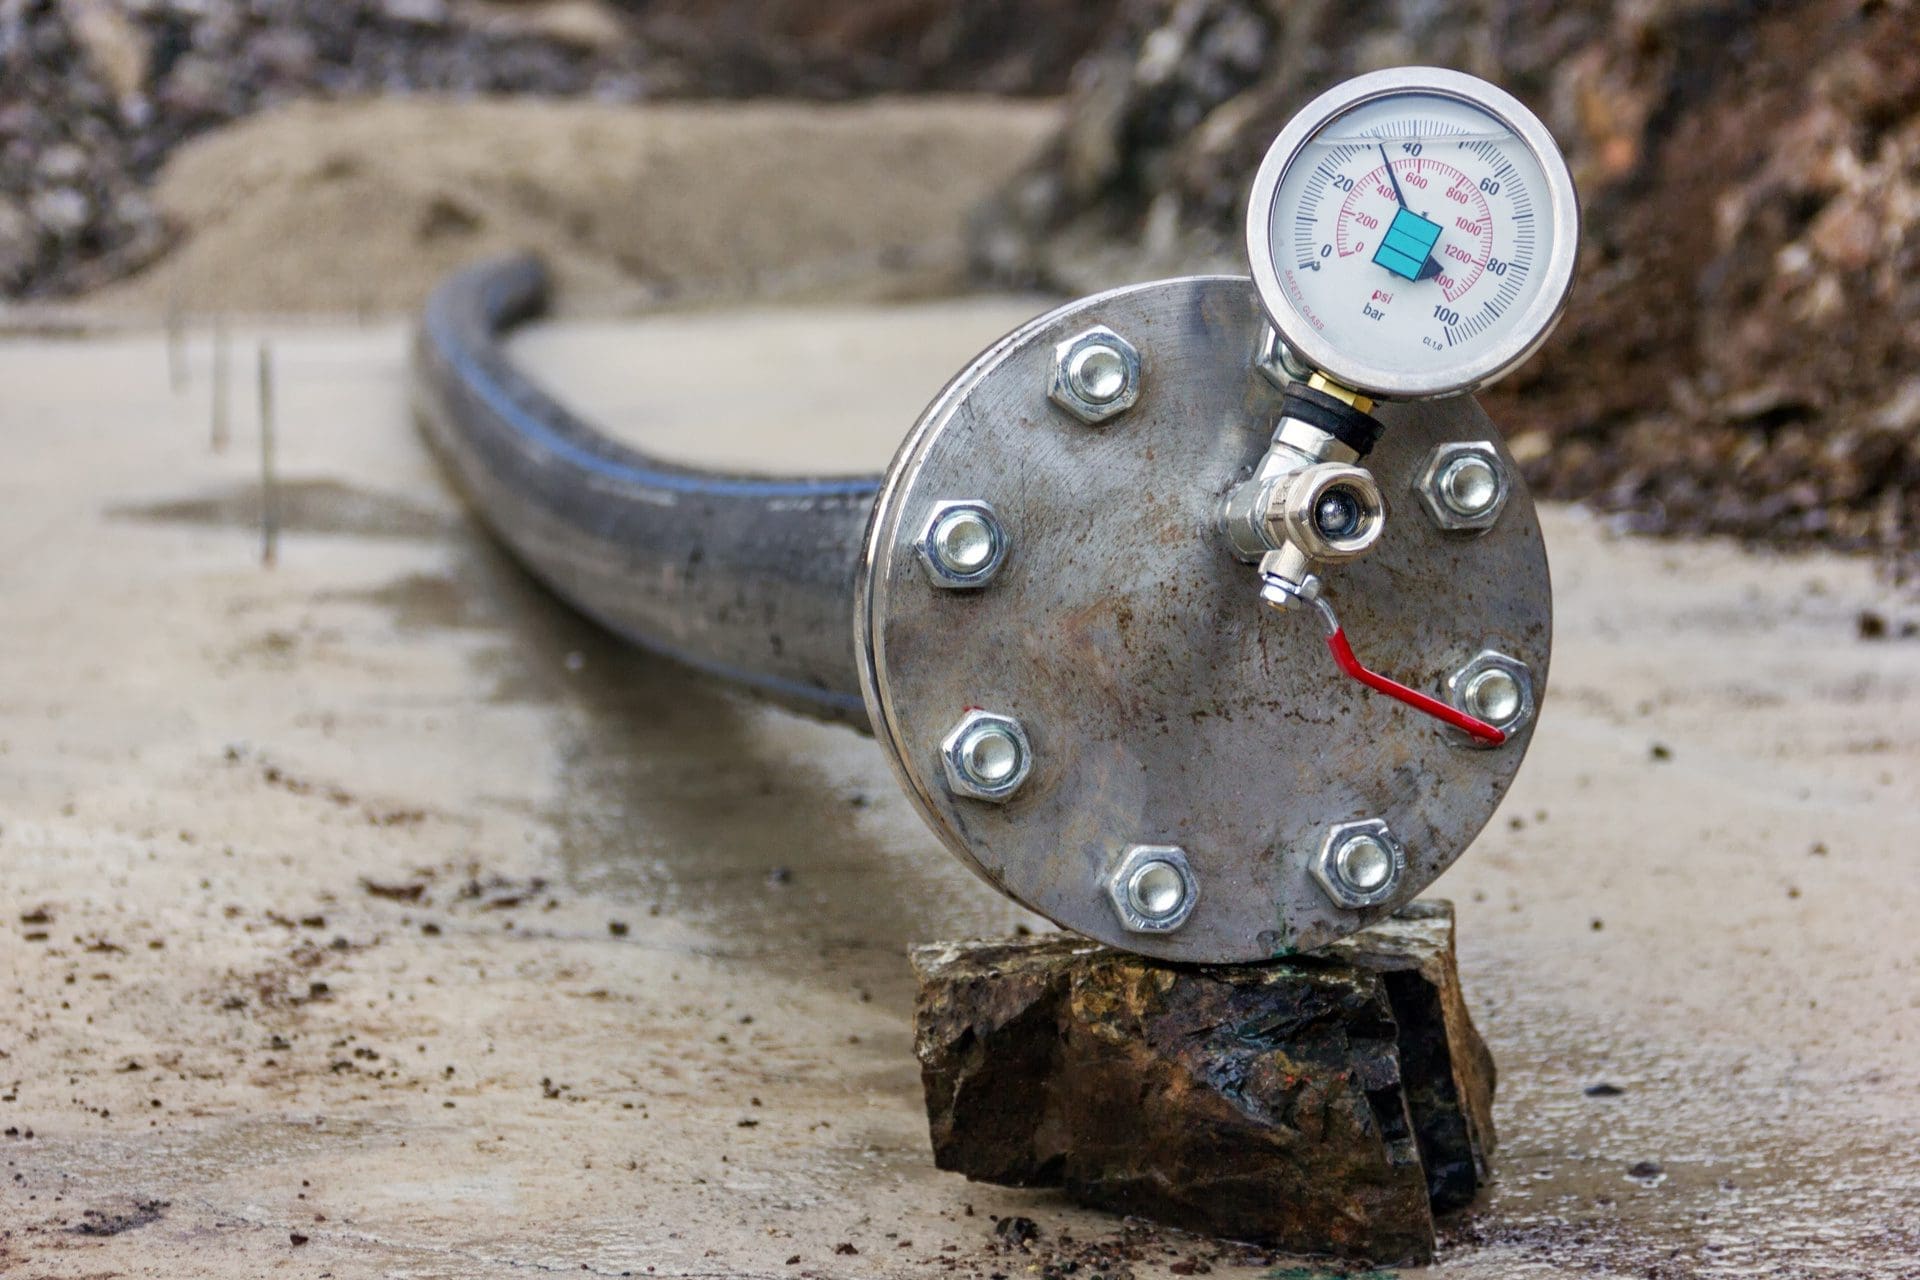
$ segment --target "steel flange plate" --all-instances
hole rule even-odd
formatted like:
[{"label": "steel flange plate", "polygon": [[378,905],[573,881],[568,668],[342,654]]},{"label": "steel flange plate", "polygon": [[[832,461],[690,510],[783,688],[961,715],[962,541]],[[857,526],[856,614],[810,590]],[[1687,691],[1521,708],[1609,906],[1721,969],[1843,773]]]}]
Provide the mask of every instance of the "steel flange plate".
[{"label": "steel flange plate", "polygon": [[[870,720],[910,795],[947,846],[999,889],[1060,925],[1119,947],[1182,961],[1248,961],[1322,946],[1410,900],[1453,862],[1491,817],[1529,745],[1531,720],[1498,749],[1472,750],[1457,732],[1341,676],[1312,610],[1281,615],[1258,602],[1259,575],[1235,557],[1218,527],[1223,496],[1264,455],[1281,395],[1254,367],[1264,324],[1249,280],[1205,277],[1156,282],[1078,301],[1031,322],[981,355],[929,407],[894,459],[868,533],[855,631]],[[1536,698],[1545,685],[1551,639],[1549,575],[1535,510],[1498,435],[1475,402],[1468,398],[1377,409],[1388,430],[1368,461],[1389,501],[1388,530],[1371,556],[1327,572],[1328,592],[1364,662],[1436,696],[1478,655],[1494,650],[1526,664]],[[1414,492],[1436,445],[1492,441],[1514,486],[1491,530],[1442,530]],[[1137,402],[1094,425],[1049,398],[1058,347],[1097,325],[1110,329],[1139,353]],[[1382,819],[1405,852],[1405,869],[1390,899],[1360,910],[1335,904],[1311,869],[1334,827]],[[973,710],[1017,720],[1031,750],[1031,774],[1000,803],[954,793],[942,744]],[[1005,532],[1004,563],[976,590],[943,589],[925,569],[922,535],[943,503],[986,502]],[[1141,845],[1183,849],[1197,895],[1179,927],[1157,933],[1128,926],[1110,886]]]}]

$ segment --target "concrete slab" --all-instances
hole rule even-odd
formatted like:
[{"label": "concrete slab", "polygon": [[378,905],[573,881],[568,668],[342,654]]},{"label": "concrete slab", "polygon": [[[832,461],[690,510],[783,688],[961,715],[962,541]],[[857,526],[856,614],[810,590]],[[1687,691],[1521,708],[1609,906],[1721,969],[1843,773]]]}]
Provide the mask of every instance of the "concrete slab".
[{"label": "concrete slab", "polygon": [[[1051,1195],[972,1186],[932,1168],[911,1041],[908,942],[1013,929],[1023,919],[936,848],[863,738],[789,717],[613,644],[561,609],[470,532],[407,422],[401,330],[276,331],[285,521],[277,569],[259,564],[255,419],[237,384],[231,446],[209,451],[206,342],[196,341],[189,391],[172,395],[159,336],[0,342],[0,1159],[0,1273],[36,1276],[488,1276],[549,1270],[689,1276],[862,1276],[1162,1273],[1197,1256],[1222,1273],[1260,1260],[1071,1210]],[[1920,644],[1855,638],[1860,607],[1900,611],[1859,560],[1754,558],[1727,547],[1618,542],[1575,513],[1547,512],[1561,608],[1554,686],[1531,760],[1503,816],[1451,874],[1468,998],[1502,1068],[1496,1187],[1459,1223],[1435,1275],[1912,1275],[1920,1251],[1920,874]],[[926,379],[862,380],[911,357],[930,318],[871,311],[831,319],[854,406],[883,455],[957,359],[925,352]],[[721,386],[743,342],[777,366],[787,319],[738,317],[731,338],[678,351]],[[760,430],[802,441],[848,419],[824,383]],[[1005,327],[1013,313],[971,303],[934,325],[963,355]],[[564,329],[524,343],[529,358],[571,376]]]}]

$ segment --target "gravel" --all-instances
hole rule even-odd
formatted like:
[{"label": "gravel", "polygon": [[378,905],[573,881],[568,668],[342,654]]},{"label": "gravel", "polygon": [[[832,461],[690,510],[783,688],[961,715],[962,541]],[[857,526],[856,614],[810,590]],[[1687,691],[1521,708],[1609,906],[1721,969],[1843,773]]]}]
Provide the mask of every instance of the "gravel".
[{"label": "gravel", "polygon": [[0,2],[0,292],[17,296],[85,288],[138,266],[164,249],[168,238],[161,219],[142,188],[136,157],[135,135],[105,79],[94,71],[65,16],[50,6]]},{"label": "gravel", "polygon": [[775,96],[831,101],[891,92],[986,90],[1025,95],[1057,92],[1114,0],[902,0],[880,12],[864,0],[658,0],[555,0],[510,4],[451,0],[0,0],[0,298],[69,296],[137,270],[167,248],[170,232],[145,190],[165,160],[185,141],[229,122],[296,99],[419,94],[460,97],[526,95],[626,103],[658,99]]}]

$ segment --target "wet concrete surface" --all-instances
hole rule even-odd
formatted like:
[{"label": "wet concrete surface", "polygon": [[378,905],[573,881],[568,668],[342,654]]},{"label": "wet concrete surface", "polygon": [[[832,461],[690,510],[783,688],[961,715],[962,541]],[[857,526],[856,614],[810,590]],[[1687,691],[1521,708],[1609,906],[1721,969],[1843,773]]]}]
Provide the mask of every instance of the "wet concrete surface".
[{"label": "wet concrete surface", "polygon": [[[921,827],[870,741],[782,713],[613,643],[561,608],[472,532],[407,423],[401,331],[308,328],[271,334],[281,381],[280,467],[292,504],[275,569],[261,568],[253,512],[258,436],[237,385],[231,446],[209,450],[205,342],[184,395],[168,391],[163,341],[139,336],[1,344],[0,694],[0,1274],[478,1276],[550,1270],[690,1276],[1167,1273],[1313,1274],[1313,1264],[1228,1251],[1071,1209],[1054,1196],[974,1186],[932,1168],[910,1040],[909,942],[1039,926],[959,868]],[[1903,1276],[1920,1274],[1920,871],[1920,643],[1859,637],[1859,611],[1920,617],[1857,562],[1615,540],[1574,512],[1546,512],[1558,602],[1555,688],[1511,801],[1439,890],[1457,902],[1466,993],[1501,1068],[1495,1186],[1449,1226],[1438,1276]],[[836,467],[876,466],[944,376],[1023,308],[970,303],[949,311],[734,317],[733,333],[776,362],[796,324],[830,341],[858,398],[803,397],[776,419],[750,409],[785,386],[774,368],[730,402],[769,435],[766,466],[793,465],[782,444],[825,439]],[[609,360],[620,332],[585,324],[548,330],[521,348],[589,411],[624,412],[636,437],[659,443],[672,415],[633,402],[648,357]],[[701,345],[674,349],[681,400],[698,388]],[[734,366],[738,345],[712,343],[707,377]]]}]

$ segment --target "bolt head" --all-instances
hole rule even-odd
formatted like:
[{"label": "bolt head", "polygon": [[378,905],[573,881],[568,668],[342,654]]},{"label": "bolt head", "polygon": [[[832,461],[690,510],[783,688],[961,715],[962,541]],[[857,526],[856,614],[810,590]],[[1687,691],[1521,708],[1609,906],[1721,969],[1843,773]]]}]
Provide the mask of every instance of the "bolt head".
[{"label": "bolt head", "polygon": [[1435,447],[1417,474],[1415,488],[1428,512],[1438,526],[1449,531],[1481,533],[1495,525],[1512,494],[1513,476],[1491,441],[1448,442]]},{"label": "bolt head", "polygon": [[1457,458],[1444,469],[1438,478],[1438,497],[1455,514],[1469,518],[1482,515],[1492,507],[1499,494],[1499,472],[1490,460],[1481,455],[1469,454]]},{"label": "bolt head", "polygon": [[1032,747],[1021,723],[1012,717],[976,709],[968,711],[942,741],[942,761],[949,788],[956,795],[993,803],[1005,803],[1022,787],[1031,773],[1033,758]]},{"label": "bolt head", "polygon": [[1197,903],[1198,884],[1182,847],[1167,845],[1138,845],[1128,848],[1115,863],[1107,878],[1107,891],[1123,927],[1136,933],[1168,933],[1183,927]]},{"label": "bolt head", "polygon": [[1101,343],[1093,343],[1081,347],[1074,352],[1067,369],[1068,382],[1077,396],[1088,403],[1105,406],[1113,403],[1126,389],[1128,378],[1126,361],[1120,352],[1112,346]]},{"label": "bolt head", "polygon": [[1360,909],[1382,905],[1394,898],[1405,875],[1406,852],[1384,820],[1369,819],[1339,824],[1330,829],[1310,864],[1311,873],[1332,902],[1345,909]]},{"label": "bolt head", "polygon": [[1373,894],[1389,883],[1394,874],[1393,852],[1377,838],[1370,835],[1358,835],[1339,846],[1335,854],[1334,869],[1342,881],[1361,894]]},{"label": "bolt head", "polygon": [[1127,411],[1138,401],[1141,388],[1141,360],[1136,348],[1106,326],[1094,326],[1057,345],[1049,383],[1049,399],[1084,423],[1097,426]]},{"label": "bolt head", "polygon": [[[1537,709],[1531,669],[1518,659],[1495,650],[1484,650],[1450,675],[1443,686],[1446,700],[1457,709],[1489,723],[1510,736],[1532,720]],[[1478,748],[1491,748],[1498,744],[1490,744],[1458,732],[1458,742]]]},{"label": "bolt head", "polygon": [[936,502],[926,521],[917,548],[930,580],[938,589],[969,590],[984,586],[996,576],[1007,557],[1008,538],[994,508],[982,499]]},{"label": "bolt head", "polygon": [[1499,669],[1484,671],[1463,687],[1463,701],[1467,709],[1476,717],[1496,725],[1512,720],[1518,713],[1522,705],[1522,693],[1519,681],[1509,672]]},{"label": "bolt head", "polygon": [[1264,577],[1258,594],[1261,601],[1277,611],[1286,612],[1297,609],[1305,597],[1295,584],[1277,575]]}]

